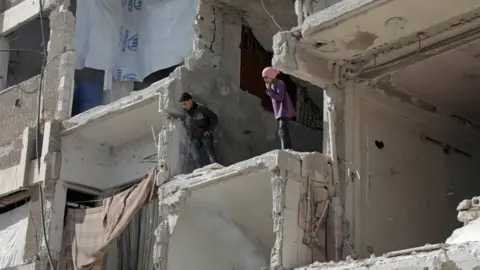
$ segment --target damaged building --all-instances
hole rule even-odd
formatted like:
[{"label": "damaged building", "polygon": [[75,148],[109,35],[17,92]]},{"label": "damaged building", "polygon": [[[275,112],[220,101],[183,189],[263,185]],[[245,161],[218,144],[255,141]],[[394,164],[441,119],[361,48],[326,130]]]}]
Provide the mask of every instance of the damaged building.
[{"label": "damaged building", "polygon": [[[227,265],[240,269],[269,267],[271,249],[275,246],[278,265],[285,259],[291,267],[313,262],[309,257],[297,258],[287,249],[310,249],[298,244],[299,233],[290,236],[289,245],[281,244],[284,226],[295,226],[297,221],[292,212],[287,223],[282,216],[285,195],[277,187],[278,199],[273,200],[270,181],[275,178],[281,186],[290,176],[298,186],[290,208],[296,213],[295,202],[308,181],[317,181],[316,191],[319,209],[327,209],[326,176],[302,164],[310,156],[325,168],[325,160],[313,152],[321,152],[323,148],[323,88],[283,73],[289,95],[296,105],[298,116],[290,125],[293,149],[311,154],[278,152],[277,125],[264,93],[261,70],[270,64],[272,57],[272,36],[279,30],[276,23],[288,30],[297,24],[293,3],[285,0],[285,5],[252,1],[102,1],[12,0],[2,2],[1,45],[0,52],[2,87],[0,94],[2,132],[0,136],[0,237],[5,244],[0,251],[0,269],[124,269],[179,269],[193,263],[203,265],[203,269],[222,269]],[[212,253],[187,261],[181,261],[176,248],[183,249],[187,240],[174,232],[177,202],[167,203],[179,193],[185,194],[185,215],[178,220],[179,231],[184,234],[185,219],[201,219],[189,206],[194,204],[215,216],[205,232],[210,237],[212,228],[220,226],[237,238],[244,238],[244,256],[255,255],[249,264],[234,256],[236,247],[224,248],[228,255],[224,261],[206,260]],[[77,224],[78,218],[91,221],[91,213],[106,208],[107,202],[135,192],[155,167],[158,171],[155,180],[156,188],[146,205],[134,215],[123,217],[122,230],[106,234],[102,227],[94,234],[111,240],[91,246],[91,250],[76,249],[73,262],[66,259],[73,250],[68,234],[86,227]],[[178,100],[182,92],[190,92],[195,99],[220,116],[214,135],[219,164],[192,173],[189,141],[182,121],[169,116],[182,112]],[[245,193],[235,199],[229,193],[214,200],[210,192],[232,192],[247,183]],[[93,255],[95,262],[86,266],[77,258],[100,247],[102,252]],[[249,201],[259,218],[258,222],[252,222],[243,204]],[[277,202],[278,216],[275,227],[271,214],[273,202]],[[270,12],[285,15],[276,22],[271,21]],[[217,250],[228,244],[224,239],[218,239]],[[304,200],[305,217],[312,211]],[[204,236],[198,240],[211,241]]]},{"label": "damaged building", "polygon": [[[463,0],[453,5],[447,0],[402,1],[398,0],[281,0],[172,0],[166,1],[140,0],[10,0],[1,2],[0,77],[0,243],[0,269],[156,269],[160,270],[347,269],[380,269],[428,267],[471,269],[479,266],[477,243],[463,243],[458,236],[476,226],[478,198],[464,204],[461,223],[456,220],[458,202],[478,195],[475,170],[477,160],[480,114],[475,100],[479,74],[477,64],[480,3],[472,0]],[[184,113],[178,100],[185,91],[220,116],[214,139],[219,162],[193,171],[188,135],[181,119],[171,116]],[[273,64],[279,71],[298,113],[289,126],[294,150],[278,150],[277,127],[261,76],[262,69]]]},{"label": "damaged building", "polygon": [[[334,259],[363,258],[435,243],[444,243],[453,231],[462,225],[456,218],[456,207],[461,200],[478,195],[476,167],[479,151],[479,132],[478,93],[479,63],[477,56],[479,52],[480,4],[476,1],[457,1],[454,6],[450,1],[383,1],[345,0],[311,15],[298,17],[301,24],[289,31],[280,32],[274,36],[274,54],[273,65],[284,72],[325,88],[325,117],[328,123],[325,127],[325,154],[331,157],[335,196],[342,203],[338,210],[332,209],[342,219],[335,248],[339,256]],[[382,259],[371,259],[366,264],[320,265],[301,269],[426,269],[476,269],[479,265],[478,261],[452,256],[453,266],[436,268],[449,258],[434,255],[439,264],[403,264],[405,258],[399,259],[400,263],[384,264]],[[466,256],[479,248],[477,243],[468,247],[455,249]],[[418,262],[426,257],[411,256]]]}]

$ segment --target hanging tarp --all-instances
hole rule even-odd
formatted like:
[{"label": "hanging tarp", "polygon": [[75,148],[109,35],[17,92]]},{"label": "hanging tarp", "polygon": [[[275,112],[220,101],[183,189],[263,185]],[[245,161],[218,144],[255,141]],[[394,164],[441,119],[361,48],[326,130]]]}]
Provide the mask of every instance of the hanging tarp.
[{"label": "hanging tarp", "polygon": [[75,36],[75,45],[77,60],[76,69],[87,67],[111,72],[117,80],[132,81],[140,81],[153,72],[176,65],[184,61],[185,57],[191,55],[194,35],[193,26],[196,13],[197,0],[83,0],[77,2]]},{"label": "hanging tarp", "polygon": [[3,269],[24,264],[24,253],[26,242],[26,236],[28,224],[29,210],[30,204],[28,203],[0,215],[0,269]]}]

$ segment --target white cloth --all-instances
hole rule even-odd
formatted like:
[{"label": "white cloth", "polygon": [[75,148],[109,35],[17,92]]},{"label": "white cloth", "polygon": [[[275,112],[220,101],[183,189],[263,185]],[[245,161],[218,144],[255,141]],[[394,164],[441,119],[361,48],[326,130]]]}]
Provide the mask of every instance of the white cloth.
[{"label": "white cloth", "polygon": [[191,55],[194,35],[193,26],[196,13],[197,0],[83,0],[77,2],[75,36],[75,45],[77,57],[76,69],[82,69],[88,67],[111,72],[117,80],[132,81],[141,81],[151,73],[183,62],[185,57]]},{"label": "white cloth", "polygon": [[0,215],[0,269],[3,269],[24,264],[24,253],[25,247],[29,213],[29,203],[27,203],[15,209]]},{"label": "white cloth", "polygon": [[480,220],[478,219],[477,219],[460,228],[456,229],[452,234],[446,241],[447,244],[458,244],[468,242],[475,242],[480,241]]}]

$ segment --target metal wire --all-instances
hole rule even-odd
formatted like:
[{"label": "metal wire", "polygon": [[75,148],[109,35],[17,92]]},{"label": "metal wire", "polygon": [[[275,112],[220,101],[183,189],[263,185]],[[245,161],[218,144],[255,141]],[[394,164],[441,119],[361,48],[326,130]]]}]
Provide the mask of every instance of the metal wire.
[{"label": "metal wire", "polygon": [[[45,37],[44,33],[43,10],[43,0],[39,0],[39,5],[40,25],[42,38],[43,60],[42,67],[40,75],[38,91],[37,102],[37,112],[36,135],[36,143],[37,165],[37,169],[40,173],[41,157],[39,141],[41,136],[40,131],[40,127],[42,108],[42,90],[44,77],[45,73],[45,69],[47,64],[47,53]],[[43,189],[42,184],[39,184],[39,197],[41,209],[41,216],[43,235],[47,252],[49,262],[52,268],[55,269],[49,245],[46,229],[45,217],[44,208],[44,202]]]}]

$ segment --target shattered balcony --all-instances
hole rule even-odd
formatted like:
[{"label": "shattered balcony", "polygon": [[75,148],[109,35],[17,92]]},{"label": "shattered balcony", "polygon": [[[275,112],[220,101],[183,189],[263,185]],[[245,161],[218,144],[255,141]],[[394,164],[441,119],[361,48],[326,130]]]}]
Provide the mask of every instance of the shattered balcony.
[{"label": "shattered balcony", "polygon": [[[178,68],[166,78],[141,91],[132,94],[109,104],[97,107],[63,121],[60,128],[62,161],[61,178],[69,182],[104,189],[131,182],[142,177],[160,159],[168,160],[172,176],[191,171],[192,167],[189,152],[189,141],[182,121],[174,116],[183,113],[178,100],[182,92],[190,92],[198,103],[205,104],[219,115],[219,122],[214,132],[215,147],[220,164],[229,165],[265,153],[278,147],[276,132],[277,122],[260,106],[251,106],[259,101],[253,96],[228,83],[228,75],[214,68],[204,68],[196,70],[190,70],[183,66]],[[297,123],[292,123],[291,130],[296,150],[322,151],[322,131],[310,129]],[[213,72],[219,73],[219,79],[212,79]],[[222,89],[222,91],[214,91],[210,89]],[[84,176],[86,170],[89,177]]]},{"label": "shattered balcony", "polygon": [[[156,269],[196,269],[200,270],[247,269],[260,269],[264,267],[271,269],[290,269],[309,264],[317,260],[325,260],[327,236],[324,224],[326,216],[316,215],[327,208],[328,194],[327,189],[330,182],[330,176],[326,158],[320,153],[302,153],[279,151],[274,151],[227,167],[209,166],[195,171],[191,174],[177,176],[159,187],[160,214],[163,220],[156,232],[157,237],[156,262],[164,267]],[[308,239],[314,230],[317,237],[313,242]]]}]

